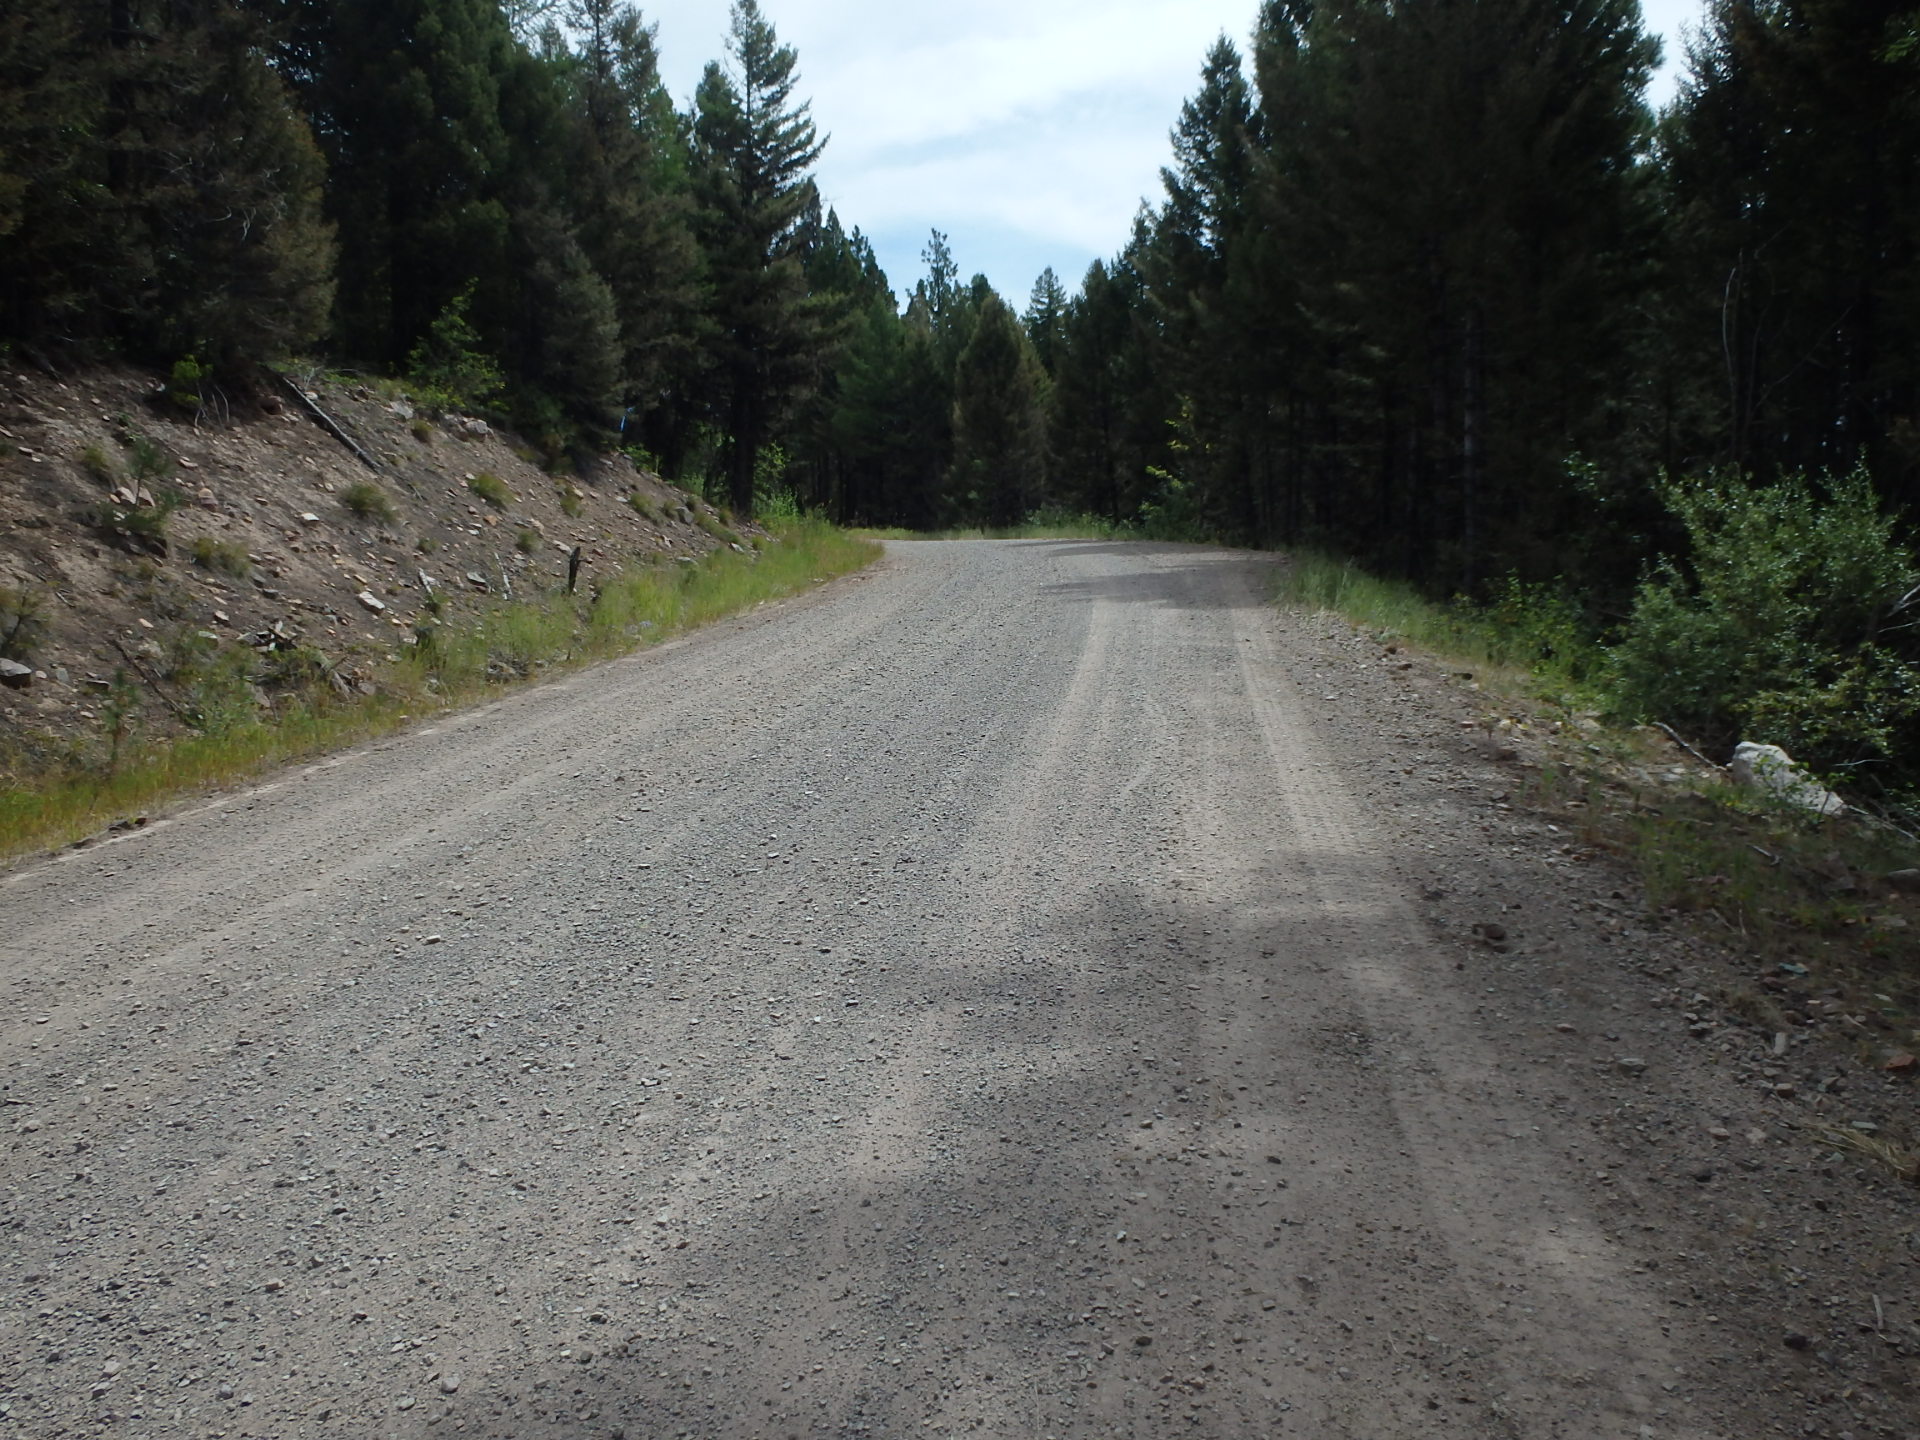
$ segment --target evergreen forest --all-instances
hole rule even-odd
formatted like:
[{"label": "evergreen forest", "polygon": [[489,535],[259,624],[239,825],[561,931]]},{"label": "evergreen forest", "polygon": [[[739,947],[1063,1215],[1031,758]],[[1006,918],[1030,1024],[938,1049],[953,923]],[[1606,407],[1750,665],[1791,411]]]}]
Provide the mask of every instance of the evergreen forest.
[{"label": "evergreen forest", "polygon": [[[508,422],[554,457],[615,444],[741,514],[779,493],[843,522],[925,529],[1078,513],[1156,533],[1329,550],[1444,597],[1554,586],[1590,634],[1638,617],[1645,710],[1730,728],[1772,703],[1777,730],[1819,750],[1842,714],[1880,727],[1827,757],[1886,756],[1916,724],[1907,528],[1920,485],[1920,17],[1900,0],[1708,0],[1673,101],[1656,114],[1645,97],[1660,51],[1630,0],[1265,0],[1245,50],[1221,38],[1172,124],[1162,189],[1077,283],[1046,270],[1023,298],[970,278],[937,229],[910,284],[887,277],[861,231],[821,205],[813,174],[822,151],[795,55],[755,0],[736,0],[728,45],[681,111],[662,85],[653,28],[622,0],[11,0],[0,22],[0,338],[23,357],[124,359],[247,389],[249,369],[295,353],[410,381],[419,393]],[[1764,670],[1692,696],[1663,693],[1673,648],[1713,644]],[[1787,648],[1762,664],[1755,625]]]}]

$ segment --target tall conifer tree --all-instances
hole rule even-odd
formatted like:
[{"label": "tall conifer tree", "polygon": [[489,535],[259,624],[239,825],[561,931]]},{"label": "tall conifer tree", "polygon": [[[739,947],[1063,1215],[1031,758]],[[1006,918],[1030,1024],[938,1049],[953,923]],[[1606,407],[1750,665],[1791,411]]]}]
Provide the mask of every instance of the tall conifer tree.
[{"label": "tall conifer tree", "polygon": [[802,261],[808,220],[818,205],[811,169],[823,149],[806,102],[794,99],[796,53],[782,44],[754,0],[735,0],[729,42],[731,69],[709,63],[695,96],[694,132],[699,221],[711,289],[712,331],[708,342],[716,381],[723,394],[728,489],[734,509],[751,515],[759,454],[808,378],[810,350],[824,335],[824,307],[810,298]]}]

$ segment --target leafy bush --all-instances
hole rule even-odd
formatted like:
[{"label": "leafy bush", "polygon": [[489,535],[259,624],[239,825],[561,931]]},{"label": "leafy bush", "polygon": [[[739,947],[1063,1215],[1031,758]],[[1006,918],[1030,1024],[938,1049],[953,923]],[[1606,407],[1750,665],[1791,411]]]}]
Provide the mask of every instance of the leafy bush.
[{"label": "leafy bush", "polygon": [[191,549],[191,556],[194,563],[202,568],[225,574],[237,579],[246,577],[250,571],[251,560],[244,546],[236,543],[219,541],[207,536],[195,537]]},{"label": "leafy bush", "polygon": [[476,286],[470,281],[445,307],[408,358],[408,376],[427,402],[447,408],[476,408],[499,396],[505,380],[497,362],[480,348],[480,337],[468,317]]},{"label": "leafy bush", "polygon": [[434,437],[435,428],[432,422],[424,417],[417,417],[410,423],[410,431],[416,439],[423,444],[431,444]]},{"label": "leafy bush", "polygon": [[1622,714],[1681,725],[1724,747],[1740,737],[1780,744],[1822,770],[1894,756],[1920,711],[1920,685],[1900,648],[1906,624],[1898,619],[1915,601],[1915,559],[1895,537],[1893,520],[1881,511],[1864,468],[1842,477],[1790,478],[1758,488],[1733,475],[1663,482],[1659,494],[1687,530],[1691,552],[1684,565],[1667,559],[1638,589],[1629,623],[1613,657],[1616,707]]},{"label": "leafy bush", "polygon": [[781,485],[761,492],[756,497],[756,517],[765,524],[774,525],[797,523],[803,514],[799,501],[792,489]]},{"label": "leafy bush", "polygon": [[562,483],[559,487],[559,503],[564,514],[571,518],[577,517],[584,511],[582,497],[575,487],[567,483]]},{"label": "leafy bush", "polygon": [[392,502],[384,490],[374,483],[361,481],[350,485],[341,495],[341,503],[351,513],[361,520],[377,520],[383,522],[391,520],[395,513]]},{"label": "leafy bush", "polygon": [[482,472],[467,480],[468,488],[489,506],[497,510],[505,510],[512,499],[510,488],[503,481],[489,472]]},{"label": "leafy bush", "polygon": [[168,401],[183,413],[196,414],[204,402],[204,386],[213,374],[212,366],[200,363],[195,356],[190,354],[173,363],[168,392]]},{"label": "leafy bush", "polygon": [[659,510],[648,497],[636,490],[630,493],[627,498],[628,506],[644,519],[657,522],[660,517]]},{"label": "leafy bush", "polygon": [[538,532],[531,529],[521,529],[516,539],[516,547],[521,553],[530,555],[536,552],[542,543],[542,538]]}]

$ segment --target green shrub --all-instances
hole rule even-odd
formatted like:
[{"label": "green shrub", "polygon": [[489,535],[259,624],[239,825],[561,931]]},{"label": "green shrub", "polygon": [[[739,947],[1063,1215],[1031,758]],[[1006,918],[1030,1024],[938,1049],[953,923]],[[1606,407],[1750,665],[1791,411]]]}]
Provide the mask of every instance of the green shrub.
[{"label": "green shrub", "polygon": [[581,494],[570,484],[563,484],[559,488],[559,503],[564,514],[571,518],[578,517],[584,510]]},{"label": "green shrub", "polygon": [[1789,478],[1761,487],[1733,475],[1663,482],[1659,495],[1685,527],[1691,550],[1684,564],[1667,559],[1638,589],[1629,621],[1614,654],[1614,706],[1622,715],[1674,723],[1724,747],[1740,737],[1782,745],[1821,770],[1895,755],[1920,711],[1920,686],[1901,648],[1916,572],[1914,558],[1895,537],[1893,520],[1881,512],[1866,471],[1860,468],[1843,477]]},{"label": "green shrub", "polygon": [[417,440],[424,444],[430,444],[434,438],[435,428],[431,421],[423,417],[417,417],[410,423],[410,431]]},{"label": "green shrub", "polygon": [[530,529],[521,529],[516,539],[516,547],[521,553],[531,555],[538,550],[542,542],[542,537],[537,531]]},{"label": "green shrub", "polygon": [[445,307],[408,358],[408,377],[422,393],[423,401],[447,408],[474,408],[485,404],[501,393],[505,379],[497,362],[480,348],[480,338],[468,316],[477,284],[469,282]]},{"label": "green shrub", "polygon": [[652,522],[658,522],[660,515],[658,508],[651,500],[639,491],[633,491],[627,497],[627,504],[641,517]]},{"label": "green shrub", "polygon": [[756,519],[767,525],[793,524],[802,518],[802,509],[793,491],[785,486],[776,486],[758,493],[756,497]]},{"label": "green shrub", "polygon": [[385,522],[394,518],[395,511],[391,500],[381,487],[371,482],[362,481],[351,484],[341,494],[341,504],[358,519]]},{"label": "green shrub", "polygon": [[188,355],[173,363],[167,397],[171,404],[186,414],[197,414],[204,402],[204,386],[213,374],[212,366],[201,364],[194,355]]},{"label": "green shrub", "polygon": [[151,505],[126,506],[110,503],[99,506],[92,512],[92,523],[111,537],[129,543],[133,547],[164,555],[168,547],[166,531],[169,519],[182,503],[180,495],[171,489],[162,489]]},{"label": "green shrub", "polygon": [[172,456],[147,437],[135,434],[129,441],[131,472],[134,479],[140,482],[165,480],[171,477],[176,467]]},{"label": "green shrub", "polygon": [[495,510],[505,510],[512,499],[510,488],[503,481],[489,472],[482,472],[467,480],[468,489]]},{"label": "green shrub", "polygon": [[208,536],[195,537],[191,549],[191,556],[194,563],[202,568],[228,575],[234,578],[244,578],[249,574],[251,563],[249,555],[244,546],[233,542],[218,541]]},{"label": "green shrub", "polygon": [[28,660],[44,632],[43,603],[40,597],[20,588],[0,586],[0,656],[22,662]]}]

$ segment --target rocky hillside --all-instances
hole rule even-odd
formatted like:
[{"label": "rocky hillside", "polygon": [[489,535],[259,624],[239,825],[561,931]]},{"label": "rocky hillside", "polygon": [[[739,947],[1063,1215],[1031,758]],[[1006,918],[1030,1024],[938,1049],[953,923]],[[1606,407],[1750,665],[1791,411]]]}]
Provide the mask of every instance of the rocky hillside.
[{"label": "rocky hillside", "polygon": [[631,561],[690,562],[720,545],[752,545],[708,506],[616,455],[569,474],[549,474],[532,448],[472,417],[429,415],[400,392],[322,378],[212,405],[129,370],[62,378],[4,367],[0,388],[0,762],[20,771],[101,753],[116,715],[137,708],[145,734],[179,727],[191,714],[178,678],[196,659],[246,646],[263,657],[254,702],[271,705],[272,657],[297,652],[341,689],[376,687],[380,664],[415,642],[417,626],[447,623],[506,598],[565,588],[576,549],[581,591]]}]

